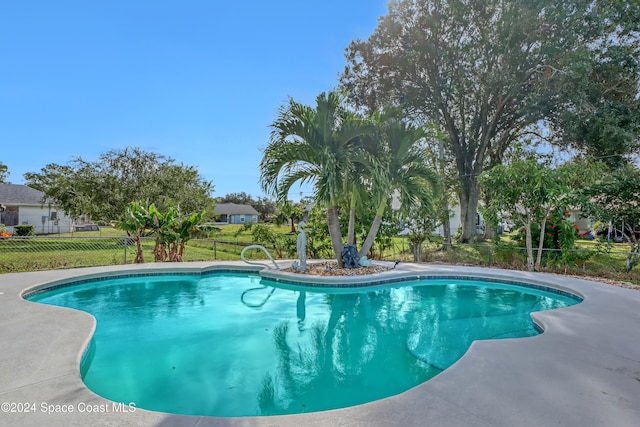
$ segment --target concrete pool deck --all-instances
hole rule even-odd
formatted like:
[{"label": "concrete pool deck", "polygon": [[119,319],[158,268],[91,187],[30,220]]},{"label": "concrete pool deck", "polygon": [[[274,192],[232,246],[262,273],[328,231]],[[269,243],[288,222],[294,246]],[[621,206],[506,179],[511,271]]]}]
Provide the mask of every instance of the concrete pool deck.
[{"label": "concrete pool deck", "polygon": [[[600,283],[555,275],[483,268],[421,264],[400,264],[395,270],[375,276],[387,279],[411,276],[475,276],[527,282],[568,290],[585,298],[580,304],[558,310],[534,313],[533,318],[545,333],[531,338],[476,341],[461,360],[434,378],[399,395],[353,407],[316,413],[268,417],[224,418],[175,415],[117,406],[86,389],[79,374],[79,361],[96,325],[93,317],[84,312],[29,302],[20,297],[24,290],[52,282],[70,280],[85,275],[115,275],[135,272],[182,271],[222,268],[249,268],[241,262],[127,265],[0,275],[0,425],[47,426],[125,425],[130,426],[499,426],[617,426],[640,426],[640,292]],[[339,279],[347,283],[357,280],[373,280],[373,275]],[[275,273],[286,280],[287,273]]]}]

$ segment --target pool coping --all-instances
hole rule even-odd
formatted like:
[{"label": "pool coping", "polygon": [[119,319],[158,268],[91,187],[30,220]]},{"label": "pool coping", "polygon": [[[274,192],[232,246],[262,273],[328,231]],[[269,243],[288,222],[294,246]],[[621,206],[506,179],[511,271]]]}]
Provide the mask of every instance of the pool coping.
[{"label": "pool coping", "polygon": [[[556,275],[474,267],[403,263],[393,270],[373,276],[313,277],[266,269],[260,275],[283,282],[295,281],[315,286],[326,286],[327,279],[346,287],[363,280],[371,284],[408,278],[469,276],[504,281],[523,282],[576,294],[584,299],[580,304],[557,310],[533,313],[533,320],[546,332],[532,338],[476,341],[462,359],[438,376],[399,395],[353,407],[316,413],[268,417],[220,418],[176,415],[117,406],[87,390],[79,376],[79,361],[95,327],[93,316],[74,310],[31,303],[20,297],[25,291],[41,288],[51,283],[62,284],[75,281],[82,276],[91,277],[178,272],[189,273],[231,270],[258,271],[257,267],[238,262],[201,262],[196,263],[113,266],[0,275],[0,367],[0,403],[9,402],[18,412],[0,412],[0,424],[33,425],[141,425],[297,426],[352,425],[383,426],[393,425],[494,426],[538,426],[542,425],[597,426],[603,425],[632,426],[640,424],[640,292],[591,281]],[[24,412],[25,403],[32,404],[33,412]],[[279,265],[288,266],[290,262],[277,261]],[[98,412],[86,412],[87,407]]]}]

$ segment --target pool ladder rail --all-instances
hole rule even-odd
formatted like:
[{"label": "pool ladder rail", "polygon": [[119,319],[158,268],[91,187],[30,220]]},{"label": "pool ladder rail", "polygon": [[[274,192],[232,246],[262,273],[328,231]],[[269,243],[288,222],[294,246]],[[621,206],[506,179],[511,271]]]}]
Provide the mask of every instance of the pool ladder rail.
[{"label": "pool ladder rail", "polygon": [[243,261],[248,264],[255,265],[259,265],[271,269],[271,268],[268,264],[261,262],[252,261],[248,261],[245,257],[245,251],[252,249],[260,249],[264,252],[274,265],[276,270],[280,269],[279,267],[271,255],[265,247],[261,245],[251,245],[246,247],[242,250],[240,255],[242,260]]}]

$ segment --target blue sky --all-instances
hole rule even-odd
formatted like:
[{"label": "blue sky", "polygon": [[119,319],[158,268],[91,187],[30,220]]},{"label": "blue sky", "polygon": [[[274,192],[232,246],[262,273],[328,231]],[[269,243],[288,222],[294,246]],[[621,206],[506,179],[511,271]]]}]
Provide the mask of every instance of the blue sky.
[{"label": "blue sky", "polygon": [[[290,97],[311,105],[318,93],[334,88],[345,65],[344,50],[354,38],[367,38],[376,26],[378,17],[386,13],[386,0],[262,0],[236,1],[198,0],[170,1],[148,0],[68,1],[0,0],[0,161],[9,167],[9,182],[23,183],[24,172],[36,172],[49,163],[65,164],[75,155],[91,161],[106,151],[136,146],[174,158],[179,163],[196,166],[204,178],[213,182],[216,197],[239,191],[261,197],[258,166],[269,135],[269,124],[275,119],[278,108]],[[291,196],[296,199],[299,191],[293,190]]]}]

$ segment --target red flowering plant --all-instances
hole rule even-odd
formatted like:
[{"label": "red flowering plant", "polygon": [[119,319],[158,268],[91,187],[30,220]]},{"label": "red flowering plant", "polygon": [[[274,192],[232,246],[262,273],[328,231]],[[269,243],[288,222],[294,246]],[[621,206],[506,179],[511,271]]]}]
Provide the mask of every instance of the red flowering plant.
[{"label": "red flowering plant", "polygon": [[[547,264],[551,263],[572,264],[577,262],[579,257],[583,263],[585,254],[577,254],[572,251],[575,249],[575,243],[579,236],[580,231],[577,225],[569,219],[571,215],[569,211],[565,209],[558,209],[551,212],[546,221],[542,258]],[[540,235],[540,225],[536,223],[532,223],[531,227],[533,243],[533,247],[539,247]],[[518,232],[512,238],[524,245],[525,236],[524,231],[524,227],[518,226]]]}]

